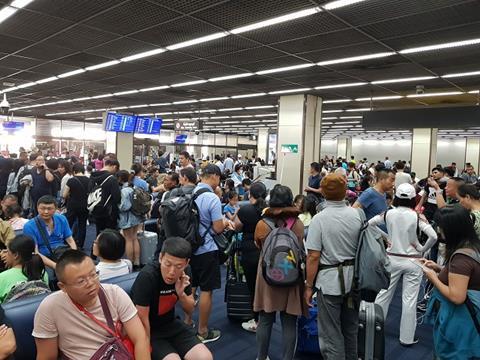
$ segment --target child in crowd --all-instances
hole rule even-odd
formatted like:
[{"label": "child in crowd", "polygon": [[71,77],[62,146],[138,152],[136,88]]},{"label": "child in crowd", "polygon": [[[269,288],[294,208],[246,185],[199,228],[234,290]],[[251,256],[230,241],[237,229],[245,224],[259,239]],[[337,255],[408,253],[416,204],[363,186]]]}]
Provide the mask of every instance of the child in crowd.
[{"label": "child in crowd", "polygon": [[230,191],[228,194],[228,204],[225,206],[223,211],[228,220],[232,220],[233,221],[236,216],[239,209],[239,207],[238,203],[239,199],[238,194],[234,191]]},{"label": "child in crowd", "polygon": [[252,182],[250,178],[246,178],[242,180],[242,182],[241,186],[238,187],[239,199],[240,197],[242,201],[248,201],[249,199],[249,192]]},{"label": "child in crowd", "polygon": [[125,252],[125,239],[121,233],[115,230],[110,229],[106,229],[98,235],[97,239],[94,241],[93,252],[94,255],[100,258],[100,262],[97,264],[96,268],[99,273],[100,280],[103,280],[127,274],[132,272],[132,264],[130,260],[121,258]]},{"label": "child in crowd", "polygon": [[303,205],[305,196],[300,194],[298,195],[296,195],[294,199],[294,205],[299,211],[303,212]]},{"label": "child in crowd", "polygon": [[228,203],[228,196],[229,192],[235,192],[235,185],[233,180],[231,179],[227,179],[225,182],[224,191],[222,199],[222,203]]},{"label": "child in crowd", "polygon": [[14,204],[12,205],[7,207],[6,210],[6,217],[8,220],[14,231],[21,231],[27,221],[29,220],[22,217],[23,211],[19,204]]}]

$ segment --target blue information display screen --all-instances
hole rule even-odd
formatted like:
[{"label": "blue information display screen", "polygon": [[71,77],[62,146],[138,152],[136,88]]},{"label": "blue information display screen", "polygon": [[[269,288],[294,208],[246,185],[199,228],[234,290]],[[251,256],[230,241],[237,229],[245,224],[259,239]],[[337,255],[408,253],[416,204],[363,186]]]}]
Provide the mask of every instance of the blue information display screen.
[{"label": "blue information display screen", "polygon": [[108,113],[106,118],[105,125],[105,130],[108,131],[117,132],[134,133],[137,117],[133,115],[129,115],[114,113]]},{"label": "blue information display screen", "polygon": [[156,118],[139,116],[138,115],[136,124],[135,133],[142,134],[149,134],[156,135],[160,134],[161,127],[163,122],[161,118]]},{"label": "blue information display screen", "polygon": [[24,123],[22,122],[11,121],[3,122],[2,126],[3,128],[3,129],[12,131],[17,130],[23,129],[24,127]]},{"label": "blue information display screen", "polygon": [[181,144],[185,144],[188,135],[184,134],[178,134],[180,135],[176,135],[175,142],[176,143]]}]

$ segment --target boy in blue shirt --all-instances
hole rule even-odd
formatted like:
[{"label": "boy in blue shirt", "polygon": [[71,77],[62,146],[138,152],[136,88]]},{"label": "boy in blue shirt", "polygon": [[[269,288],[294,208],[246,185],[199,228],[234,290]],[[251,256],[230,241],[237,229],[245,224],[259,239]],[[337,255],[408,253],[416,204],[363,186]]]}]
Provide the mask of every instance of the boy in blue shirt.
[{"label": "boy in blue shirt", "polygon": [[223,212],[223,214],[228,218],[226,219],[231,220],[233,221],[236,216],[239,209],[239,205],[238,204],[239,198],[238,194],[234,191],[230,191],[228,194],[228,200],[229,202],[225,206]]}]

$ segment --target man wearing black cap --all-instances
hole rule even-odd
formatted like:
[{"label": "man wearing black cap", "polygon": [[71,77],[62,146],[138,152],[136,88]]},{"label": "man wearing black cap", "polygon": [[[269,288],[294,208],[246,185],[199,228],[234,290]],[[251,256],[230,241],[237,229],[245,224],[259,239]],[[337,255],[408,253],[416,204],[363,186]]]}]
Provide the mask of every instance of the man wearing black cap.
[{"label": "man wearing black cap", "polygon": [[199,233],[204,237],[204,243],[193,255],[191,259],[193,293],[195,293],[196,287],[200,287],[199,312],[198,336],[201,341],[206,343],[218,340],[222,334],[219,330],[208,328],[208,322],[212,306],[212,296],[213,290],[221,288],[221,279],[218,252],[218,248],[213,238],[213,234],[219,234],[223,232],[228,223],[223,217],[220,199],[214,192],[220,182],[221,172],[217,165],[209,164],[203,168],[200,182],[192,193],[195,193],[201,189],[209,190],[199,195],[195,201],[199,211],[200,221]]}]

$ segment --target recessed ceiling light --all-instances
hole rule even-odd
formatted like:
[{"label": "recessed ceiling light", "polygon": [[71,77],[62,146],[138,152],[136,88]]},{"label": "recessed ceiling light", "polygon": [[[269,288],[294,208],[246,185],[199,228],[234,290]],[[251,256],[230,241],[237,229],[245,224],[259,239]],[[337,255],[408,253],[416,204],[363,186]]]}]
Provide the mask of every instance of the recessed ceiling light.
[{"label": "recessed ceiling light", "polygon": [[207,80],[213,82],[220,81],[228,80],[232,79],[241,78],[252,76],[255,74],[253,73],[243,73],[241,74],[231,75],[219,77],[215,77]]},{"label": "recessed ceiling light", "polygon": [[170,85],[172,87],[178,87],[194,85],[205,83],[208,81],[206,80],[195,80],[197,81],[192,81],[180,83],[178,83]]},{"label": "recessed ceiling light", "polygon": [[400,54],[407,54],[423,52],[436,50],[448,48],[452,48],[480,44],[480,38],[474,38],[476,39],[471,39],[459,41],[445,43],[425,46],[410,48],[399,51]]},{"label": "recessed ceiling light", "polygon": [[216,33],[201,37],[187,41],[168,46],[165,48],[168,50],[174,50],[202,43],[203,43],[228,36],[228,32],[219,32],[217,33]]},{"label": "recessed ceiling light", "polygon": [[353,87],[366,85],[369,83],[365,82],[358,82],[354,83],[350,83],[331,85],[327,85],[315,87],[315,90],[330,89],[340,88]]},{"label": "recessed ceiling light", "polygon": [[125,57],[120,59],[121,62],[127,62],[143,58],[155,55],[162,53],[166,51],[165,49],[159,48],[160,49],[155,49],[136,54]]},{"label": "recessed ceiling light", "polygon": [[422,76],[420,77],[411,77],[394,79],[380,80],[377,81],[373,81],[370,83],[374,85],[379,84],[383,84],[398,83],[405,82],[418,81],[429,80],[439,78],[435,76]]},{"label": "recessed ceiling light", "polygon": [[318,7],[310,8],[281,16],[273,18],[255,23],[245,26],[240,27],[230,30],[230,33],[234,34],[238,34],[258,29],[285,22],[315,14],[322,10]]},{"label": "recessed ceiling light", "polygon": [[414,98],[433,97],[440,96],[459,95],[464,94],[463,92],[457,91],[454,91],[450,92],[445,92],[431,93],[417,94],[413,94],[407,95],[407,98]]},{"label": "recessed ceiling light", "polygon": [[311,67],[316,65],[314,64],[308,63],[306,64],[302,64],[291,66],[284,67],[271,69],[259,71],[256,72],[257,75],[262,75],[274,73],[299,69]]},{"label": "recessed ceiling light", "polygon": [[364,55],[349,57],[337,59],[329,60],[318,62],[317,65],[321,66],[325,66],[344,63],[359,61],[373,59],[386,57],[390,56],[395,55],[395,52],[382,52],[380,53],[379,53]]},{"label": "recessed ceiling light", "polygon": [[59,78],[64,78],[72,76],[86,72],[86,70],[84,69],[78,69],[76,70],[75,70],[58,75]]}]

